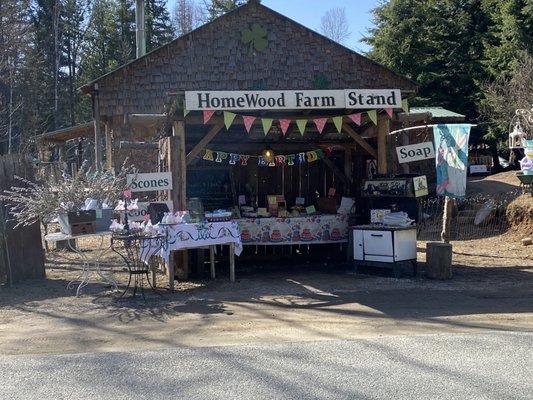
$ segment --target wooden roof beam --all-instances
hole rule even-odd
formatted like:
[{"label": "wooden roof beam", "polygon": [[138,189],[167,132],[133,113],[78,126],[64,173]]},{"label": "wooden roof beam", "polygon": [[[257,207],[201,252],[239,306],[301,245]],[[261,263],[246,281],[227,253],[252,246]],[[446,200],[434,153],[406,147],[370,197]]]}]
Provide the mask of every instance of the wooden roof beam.
[{"label": "wooden roof beam", "polygon": [[152,127],[159,126],[165,123],[169,118],[169,116],[162,114],[125,114],[124,121],[125,125],[137,126]]},{"label": "wooden roof beam", "polygon": [[349,134],[358,144],[372,156],[376,159],[377,159],[377,151],[368,144],[368,142],[363,138],[352,128],[346,123],[344,123],[343,126],[343,130]]},{"label": "wooden roof beam", "polygon": [[201,151],[205,149],[205,147],[220,131],[224,126],[224,125],[221,121],[213,126],[210,130],[196,145],[186,156],[186,162],[188,166]]},{"label": "wooden roof beam", "polygon": [[346,185],[349,187],[352,183],[352,181],[328,158],[323,158],[324,163],[334,174],[336,176]]}]

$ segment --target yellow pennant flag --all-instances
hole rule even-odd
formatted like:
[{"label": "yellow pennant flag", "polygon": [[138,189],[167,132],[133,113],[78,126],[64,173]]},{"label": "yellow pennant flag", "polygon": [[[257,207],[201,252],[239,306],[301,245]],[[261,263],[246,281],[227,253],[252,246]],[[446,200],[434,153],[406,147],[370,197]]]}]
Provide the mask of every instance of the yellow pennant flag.
[{"label": "yellow pennant flag", "polygon": [[224,121],[227,131],[230,128],[236,116],[236,114],[230,112],[224,111]]},{"label": "yellow pennant flag", "polygon": [[303,137],[305,130],[308,120],[304,119],[298,119],[297,118],[296,123],[300,132]]},{"label": "yellow pennant flag", "polygon": [[343,116],[336,116],[338,117],[333,117],[332,119],[336,128],[340,134],[342,130],[343,120]]},{"label": "yellow pennant flag", "polygon": [[402,103],[402,108],[404,112],[408,113],[409,112],[409,108],[408,99],[403,99],[401,105]]},{"label": "yellow pennant flag", "polygon": [[262,118],[262,124],[264,132],[264,135],[267,135],[271,128],[273,123],[273,119],[269,118]]},{"label": "yellow pennant flag", "polygon": [[375,110],[371,110],[367,112],[368,116],[370,119],[374,124],[375,125],[377,125],[377,111]]}]

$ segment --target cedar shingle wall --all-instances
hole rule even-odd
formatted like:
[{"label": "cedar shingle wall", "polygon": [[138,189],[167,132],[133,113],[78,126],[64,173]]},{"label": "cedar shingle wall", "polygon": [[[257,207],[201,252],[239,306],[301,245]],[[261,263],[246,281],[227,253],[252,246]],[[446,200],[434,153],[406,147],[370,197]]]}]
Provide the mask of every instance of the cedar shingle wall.
[{"label": "cedar shingle wall", "polygon": [[[405,90],[415,90],[413,83],[327,40],[257,4],[248,4],[237,11],[225,16],[185,37],[177,40],[146,57],[100,80],[99,84],[101,115],[107,117],[122,115],[126,113],[159,113],[164,111],[164,105],[168,100],[167,93],[183,90],[237,90],[316,89],[315,79],[321,75],[327,78],[332,89],[356,88],[399,88]],[[241,30],[256,22],[267,28],[268,47],[265,51],[250,55],[248,45],[241,42]]]}]

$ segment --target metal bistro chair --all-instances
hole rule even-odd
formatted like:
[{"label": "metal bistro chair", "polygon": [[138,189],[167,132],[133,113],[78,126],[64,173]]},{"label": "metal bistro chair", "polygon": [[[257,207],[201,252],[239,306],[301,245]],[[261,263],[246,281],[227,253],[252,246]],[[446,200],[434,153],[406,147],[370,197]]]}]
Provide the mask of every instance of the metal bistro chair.
[{"label": "metal bistro chair", "polygon": [[[150,263],[154,255],[157,255],[166,244],[166,235],[145,236],[136,234],[124,235],[116,234],[111,237],[111,246],[114,252],[118,254],[124,261],[128,269],[129,275],[128,285],[120,297],[121,298],[126,294],[130,287],[133,279],[133,292],[132,297],[135,297],[138,289],[139,289],[144,300],[146,300],[144,292],[144,282],[145,276],[147,282],[152,290],[157,294],[162,295],[156,289],[150,280],[149,274],[151,271]],[[116,246],[120,242],[123,246]]]}]

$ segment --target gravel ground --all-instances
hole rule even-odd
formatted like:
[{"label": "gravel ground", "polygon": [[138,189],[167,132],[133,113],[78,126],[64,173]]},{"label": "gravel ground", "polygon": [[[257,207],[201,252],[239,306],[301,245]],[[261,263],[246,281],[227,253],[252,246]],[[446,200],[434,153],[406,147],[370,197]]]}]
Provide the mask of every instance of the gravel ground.
[{"label": "gravel ground", "polygon": [[[73,353],[84,351],[112,351],[130,349],[152,349],[175,345],[204,346],[250,343],[278,343],[282,341],[331,339],[350,339],[383,335],[413,335],[446,332],[480,331],[488,329],[533,331],[533,246],[509,245],[508,236],[481,240],[454,243],[454,278],[449,281],[430,281],[421,276],[405,279],[393,279],[388,272],[364,269],[362,274],[353,274],[345,267],[337,265],[305,265],[264,269],[237,269],[237,283],[230,283],[222,264],[216,280],[197,280],[177,283],[177,292],[159,295],[148,293],[147,300],[126,298],[121,299],[102,284],[91,283],[79,298],[65,288],[67,283],[78,275],[75,255],[61,252],[49,253],[49,264],[62,267],[48,268],[46,280],[29,281],[11,288],[0,288],[0,354]],[[127,273],[115,270],[121,288],[126,283]],[[419,243],[419,262],[424,266],[424,243]],[[117,260],[108,258],[106,268],[113,268]]]}]

